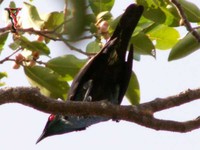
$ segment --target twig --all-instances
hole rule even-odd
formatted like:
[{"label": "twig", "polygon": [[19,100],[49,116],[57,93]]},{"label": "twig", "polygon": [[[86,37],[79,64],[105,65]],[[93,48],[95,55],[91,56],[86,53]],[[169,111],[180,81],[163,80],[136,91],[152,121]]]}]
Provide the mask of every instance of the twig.
[{"label": "twig", "polygon": [[13,29],[12,28],[11,26],[10,26],[5,26],[7,27],[0,28],[0,33],[8,32]]},{"label": "twig", "polygon": [[[55,41],[60,40],[57,38],[53,38],[55,37],[48,35],[51,34],[58,36],[60,35],[56,33],[56,31],[69,21],[72,19],[67,19],[69,20],[66,20],[55,28],[55,29],[50,31],[48,30],[49,31],[45,30],[36,30],[33,28],[27,28],[25,29],[21,28],[17,28],[15,32],[26,32],[39,35],[43,36],[47,38]],[[12,27],[10,26],[6,26],[8,27],[0,28],[0,32],[4,32],[12,30]]]},{"label": "twig", "polygon": [[35,62],[39,64],[47,66],[46,65],[47,63],[42,61],[36,60],[34,60]]},{"label": "twig", "polygon": [[65,39],[62,37],[60,37],[60,40],[64,42],[70,49],[80,53],[89,57],[93,56],[97,53],[89,53],[85,52],[80,49],[73,46]]},{"label": "twig", "polygon": [[175,5],[180,16],[183,21],[184,24],[187,30],[192,33],[192,35],[196,38],[199,43],[200,43],[200,34],[193,28],[192,27],[186,16],[182,7],[180,3],[176,0],[171,0],[171,2]]},{"label": "twig", "polygon": [[[64,16],[64,20],[67,20],[68,14],[68,0],[65,0],[65,3],[63,12]],[[64,29],[68,28],[67,27],[65,23],[64,25]]]},{"label": "twig", "polygon": [[53,34],[56,35],[55,31],[54,30],[50,31],[44,31],[46,30],[42,31],[44,30],[40,31],[42,30],[36,30],[32,28],[30,28],[24,29],[20,28],[15,31],[20,32],[28,32],[28,33],[40,35],[52,40],[56,41],[60,39],[56,38],[54,38],[54,37],[49,35],[49,34]]},{"label": "twig", "polygon": [[77,39],[75,40],[78,41],[90,39],[94,37],[94,34],[91,35],[85,36],[84,36]]},{"label": "twig", "polygon": [[200,128],[200,117],[185,122],[181,122],[169,120],[164,120],[155,118],[153,114],[158,111],[164,110],[178,106],[192,101],[200,99],[200,89],[192,90],[188,90],[177,95],[172,96],[165,98],[160,99],[156,99],[146,103],[135,106],[124,106],[114,105],[110,103],[104,101],[100,102],[81,102],[73,101],[67,102],[59,101],[44,96],[40,94],[39,90],[35,88],[21,87],[15,88],[4,88],[0,89],[0,104],[13,103],[19,103],[36,109],[48,113],[68,115],[89,116],[100,116],[120,120],[124,120],[136,123],[143,126],[157,130],[162,130],[178,132],[188,132]]},{"label": "twig", "polygon": [[[43,30],[45,31],[36,30],[32,28],[28,28],[24,29],[20,28],[15,31],[18,32],[24,32],[40,35],[52,40],[57,41],[63,41],[70,49],[78,52],[82,54],[90,57],[95,55],[97,53],[89,53],[82,51],[82,50],[75,47],[70,44],[68,40],[64,39],[60,34],[57,34],[55,33],[58,28],[60,28],[60,26],[57,27],[57,28],[51,31],[47,31]],[[6,28],[0,28],[0,32],[5,32],[10,30],[12,28],[8,27],[4,27]],[[93,37],[93,35],[88,35],[90,36],[85,36],[78,39],[79,40],[83,40],[88,39]],[[57,36],[57,38],[55,38],[49,35],[52,34],[53,34]],[[0,61],[1,64],[3,60],[4,62],[4,60],[3,59],[2,61]],[[64,21],[62,25],[65,23]]]},{"label": "twig", "polygon": [[4,63],[6,61],[13,61],[15,59],[10,59],[10,57],[11,57],[21,50],[23,49],[21,47],[19,48],[13,52],[13,53],[1,60],[0,59],[0,64]]}]

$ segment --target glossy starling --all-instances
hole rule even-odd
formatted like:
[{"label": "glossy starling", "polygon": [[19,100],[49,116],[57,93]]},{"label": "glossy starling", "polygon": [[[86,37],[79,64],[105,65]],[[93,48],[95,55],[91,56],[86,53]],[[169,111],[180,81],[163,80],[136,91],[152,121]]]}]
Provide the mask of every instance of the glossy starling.
[{"label": "glossy starling", "polygon": [[[128,46],[129,41],[134,30],[142,14],[143,10],[143,6],[131,4],[125,11],[120,20],[112,36],[101,50],[101,51],[88,61],[88,62],[80,71],[75,78],[73,82],[69,91],[67,100],[74,101],[85,101],[89,102],[105,100],[118,105],[120,104],[127,89],[131,74],[132,70],[133,52],[133,47],[131,44],[129,51],[127,59],[126,58],[126,53]],[[47,122],[42,134],[37,141],[37,143],[43,139],[49,136],[60,134],[68,133],[68,132],[84,130],[87,127],[96,123],[109,120],[110,119],[102,117],[94,116],[65,116],[57,114],[58,115],[50,115]]]}]

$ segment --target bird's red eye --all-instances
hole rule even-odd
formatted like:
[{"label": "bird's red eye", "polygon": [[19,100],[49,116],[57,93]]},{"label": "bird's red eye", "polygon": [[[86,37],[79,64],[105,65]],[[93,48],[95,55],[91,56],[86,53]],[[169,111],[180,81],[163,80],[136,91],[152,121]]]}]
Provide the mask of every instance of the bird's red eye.
[{"label": "bird's red eye", "polygon": [[52,114],[50,115],[48,120],[51,121],[53,121],[55,117],[56,116]]}]

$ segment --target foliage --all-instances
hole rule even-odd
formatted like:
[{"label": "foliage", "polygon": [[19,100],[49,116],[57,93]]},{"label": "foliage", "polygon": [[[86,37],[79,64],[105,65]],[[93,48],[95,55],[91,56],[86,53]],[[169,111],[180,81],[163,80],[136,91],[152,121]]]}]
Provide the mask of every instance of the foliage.
[{"label": "foliage", "polygon": [[[83,65],[85,64],[87,60],[101,49],[104,40],[108,39],[112,33],[121,16],[113,19],[111,11],[115,1],[113,0],[89,0],[88,2],[85,0],[80,1],[66,0],[66,6],[63,11],[59,12],[54,11],[47,14],[42,14],[35,6],[30,3],[24,2],[22,9],[27,17],[28,18],[19,20],[16,31],[10,32],[10,26],[0,29],[0,52],[4,50],[6,41],[10,42],[8,45],[14,52],[7,58],[0,60],[0,63],[4,63],[8,60],[16,62],[13,68],[16,69],[22,66],[26,75],[29,80],[31,85],[40,88],[42,93],[48,96],[65,100],[69,88],[69,84]],[[169,0],[137,0],[136,2],[144,6],[145,10],[143,15],[131,39],[131,43],[133,43],[135,47],[135,52],[134,59],[139,60],[141,55],[146,55],[156,57],[156,50],[170,50],[169,61],[176,60],[184,57],[199,49],[200,45],[194,37],[192,33],[189,33],[180,40],[180,36],[177,27],[182,27],[182,19],[178,12],[176,7]],[[70,49],[86,56],[86,60],[79,56],[81,55],[74,56],[75,53],[54,58],[50,58],[53,47],[49,48],[48,44],[52,41],[62,41]],[[196,23],[200,23],[200,9],[194,4],[185,0],[179,0],[181,5],[189,22]],[[140,100],[140,92],[138,80],[134,72],[133,72],[129,86],[126,95],[132,104],[138,104]],[[83,41],[84,39],[88,44],[82,49],[77,48],[75,42]],[[41,55],[47,56],[48,61],[44,62],[41,58]],[[7,77],[6,73],[0,73],[0,78]],[[7,40],[9,36],[13,36],[13,41]],[[9,5],[17,7],[14,2]],[[10,58],[15,55],[15,59]],[[1,81],[0,85],[4,85]]]}]

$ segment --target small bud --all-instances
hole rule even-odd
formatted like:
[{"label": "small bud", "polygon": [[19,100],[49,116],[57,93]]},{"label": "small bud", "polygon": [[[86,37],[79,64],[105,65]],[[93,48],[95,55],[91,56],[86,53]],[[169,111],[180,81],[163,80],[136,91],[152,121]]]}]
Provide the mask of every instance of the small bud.
[{"label": "small bud", "polygon": [[32,52],[33,60],[37,60],[38,59],[40,54],[39,55],[39,51],[34,51]]},{"label": "small bud", "polygon": [[33,60],[31,60],[28,65],[28,66],[32,67],[35,66],[36,62]]},{"label": "small bud", "polygon": [[25,59],[25,58],[20,52],[19,54],[15,56],[15,61],[17,64],[21,64]]},{"label": "small bud", "polygon": [[37,39],[37,41],[41,42],[44,41],[44,36],[39,35]]},{"label": "small bud", "polygon": [[11,68],[15,69],[19,69],[20,68],[20,64],[14,63],[13,67]]},{"label": "small bud", "polygon": [[103,21],[99,23],[99,29],[101,33],[105,33],[108,32],[109,26],[109,25],[107,21]]}]

